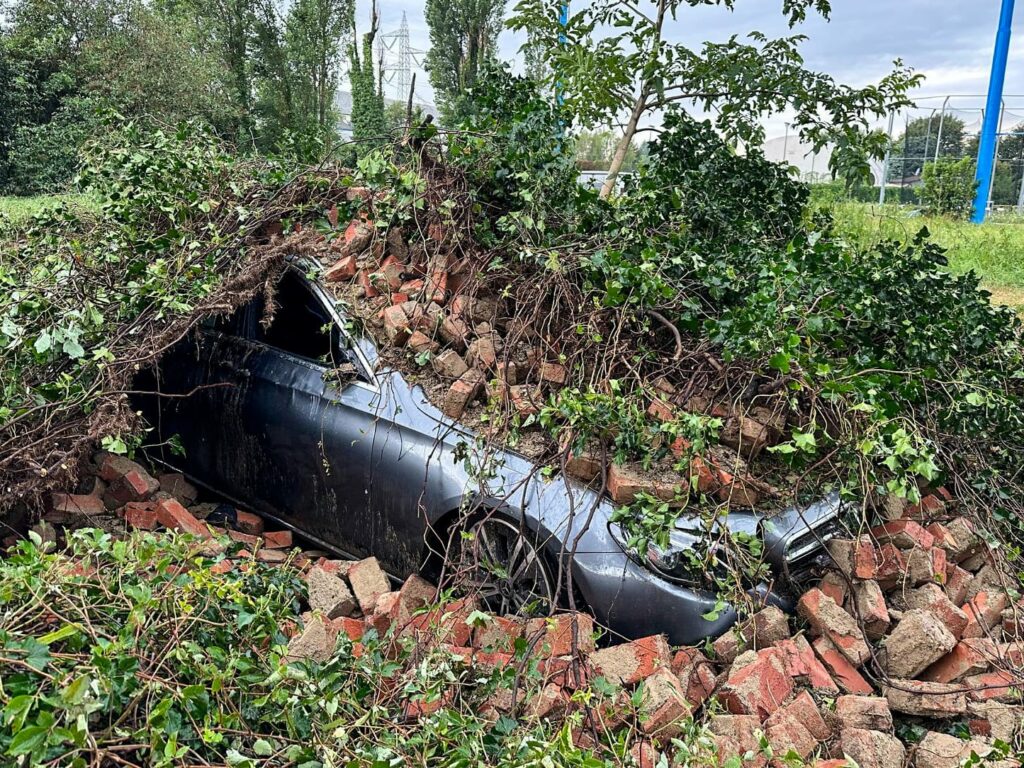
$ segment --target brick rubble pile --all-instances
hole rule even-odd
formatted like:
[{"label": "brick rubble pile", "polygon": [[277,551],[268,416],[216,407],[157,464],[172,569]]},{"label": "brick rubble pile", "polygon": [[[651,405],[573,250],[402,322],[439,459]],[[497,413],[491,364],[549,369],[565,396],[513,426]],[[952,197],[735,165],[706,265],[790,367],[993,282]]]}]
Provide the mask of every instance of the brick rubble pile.
[{"label": "brick rubble pile", "polygon": [[[772,606],[751,615],[706,648],[672,648],[661,635],[610,645],[588,615],[576,612],[530,619],[489,615],[470,597],[438,605],[435,587],[414,574],[396,590],[374,558],[356,562],[329,559],[322,553],[293,551],[290,531],[265,531],[263,518],[235,509],[221,527],[205,521],[220,505],[197,503],[196,489],[178,473],[151,475],[144,467],[123,457],[101,452],[78,494],[56,494],[37,532],[53,539],[54,524],[71,525],[117,520],[123,529],[175,529],[201,538],[217,572],[249,567],[253,559],[301,568],[308,588],[308,608],[290,629],[289,659],[326,660],[336,653],[363,654],[368,632],[386,647],[411,643],[414,662],[436,657],[482,674],[511,669],[497,688],[458,683],[439,697],[407,696],[406,718],[425,717],[461,697],[483,716],[562,720],[574,712],[584,714],[574,734],[580,743],[593,744],[601,731],[628,728],[639,734],[631,756],[640,766],[653,766],[691,717],[708,726],[720,764],[737,757],[750,766],[783,765],[788,754],[822,766],[954,768],[975,753],[985,757],[1000,743],[1020,745],[1024,720],[1024,608],[999,557],[940,492],[915,505],[890,505],[890,518],[857,537],[827,542],[832,565],[818,585],[801,595],[795,618]],[[412,663],[386,682],[391,691],[402,691]],[[240,551],[224,557],[223,535],[243,546]],[[574,694],[589,687],[612,692],[585,698]],[[913,743],[899,737],[912,732],[919,736]],[[1011,758],[988,764],[1017,766]],[[599,677],[611,685],[592,686]]]}]

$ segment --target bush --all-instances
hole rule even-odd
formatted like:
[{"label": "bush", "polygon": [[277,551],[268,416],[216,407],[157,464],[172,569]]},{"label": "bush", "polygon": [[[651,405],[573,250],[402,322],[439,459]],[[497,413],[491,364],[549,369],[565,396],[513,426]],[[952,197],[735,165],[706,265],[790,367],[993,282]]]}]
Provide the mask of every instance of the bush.
[{"label": "bush", "polygon": [[975,176],[974,162],[968,158],[957,160],[942,158],[935,162],[926,164],[923,174],[924,185],[921,194],[921,199],[929,214],[950,216],[954,218],[967,218],[971,211],[977,187]]}]

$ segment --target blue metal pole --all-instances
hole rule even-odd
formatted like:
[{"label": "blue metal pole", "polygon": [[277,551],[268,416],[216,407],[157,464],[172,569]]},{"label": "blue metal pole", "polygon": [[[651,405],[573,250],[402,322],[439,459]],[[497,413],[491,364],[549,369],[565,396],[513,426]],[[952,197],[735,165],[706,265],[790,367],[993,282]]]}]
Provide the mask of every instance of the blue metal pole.
[{"label": "blue metal pole", "polygon": [[1014,0],[1002,0],[1002,2],[984,118],[980,140],[976,174],[977,189],[972,219],[973,223],[983,223],[986,215],[989,192],[991,187],[995,158],[997,134],[1011,33],[1011,27],[1014,8]]},{"label": "blue metal pole", "polygon": [[[567,1],[560,3],[559,22],[561,29],[559,36],[559,44],[563,46],[566,42],[565,28],[567,27],[569,16],[569,2]],[[561,107],[564,101],[562,93],[562,82],[557,78],[555,88],[556,104]]]}]

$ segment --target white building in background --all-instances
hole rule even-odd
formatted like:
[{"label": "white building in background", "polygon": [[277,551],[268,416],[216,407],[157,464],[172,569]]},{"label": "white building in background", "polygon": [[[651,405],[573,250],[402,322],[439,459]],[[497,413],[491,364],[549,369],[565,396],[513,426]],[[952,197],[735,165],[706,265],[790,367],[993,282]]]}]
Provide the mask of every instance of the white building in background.
[{"label": "white building in background", "polygon": [[[778,163],[787,163],[798,170],[798,177],[803,181],[810,183],[824,183],[832,180],[829,164],[832,152],[828,147],[814,153],[812,145],[803,143],[796,135],[791,134],[766,140],[762,148],[766,159]],[[871,161],[871,171],[875,185],[879,185],[883,177],[883,162],[879,160]]]}]

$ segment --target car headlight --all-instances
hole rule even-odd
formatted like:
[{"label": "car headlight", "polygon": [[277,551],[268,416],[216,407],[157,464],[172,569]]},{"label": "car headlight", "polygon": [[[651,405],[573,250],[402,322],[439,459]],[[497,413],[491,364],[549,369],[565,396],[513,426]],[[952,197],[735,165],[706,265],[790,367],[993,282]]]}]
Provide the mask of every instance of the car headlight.
[{"label": "car headlight", "polygon": [[664,548],[653,545],[648,548],[646,555],[647,566],[668,580],[692,586],[710,586],[720,565],[716,555],[717,545],[708,546],[698,538],[685,531],[677,529],[671,532],[668,546]]}]

